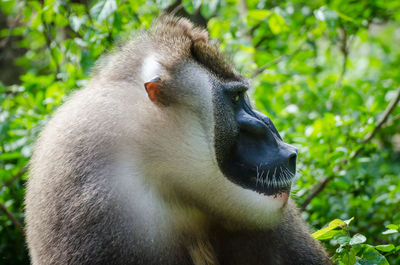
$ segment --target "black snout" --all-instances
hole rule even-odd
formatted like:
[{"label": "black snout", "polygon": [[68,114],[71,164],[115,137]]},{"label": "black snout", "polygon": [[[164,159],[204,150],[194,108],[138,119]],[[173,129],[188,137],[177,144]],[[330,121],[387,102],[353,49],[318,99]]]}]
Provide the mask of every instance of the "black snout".
[{"label": "black snout", "polygon": [[[227,134],[217,135],[216,139],[221,139],[216,146],[225,151],[218,154],[224,154],[219,161],[220,168],[226,177],[233,182],[247,189],[250,189],[265,195],[271,195],[289,192],[294,175],[295,177],[297,152],[296,148],[284,142],[275,127],[272,121],[265,115],[251,108],[247,101],[243,97],[236,101],[233,108],[235,115],[235,125],[231,131],[231,139],[223,138]],[[222,122],[220,126],[225,128]]]},{"label": "black snout", "polygon": [[[250,113],[243,110],[239,111],[237,117],[236,117],[241,133],[246,134],[250,136],[255,139],[260,139],[258,140],[267,141],[271,145],[277,147],[277,141],[281,138],[274,134],[273,129],[264,120],[259,118],[255,113],[251,112]],[[267,120],[268,118],[264,115]]]},{"label": "black snout", "polygon": [[242,108],[238,110],[236,118],[239,128],[239,135],[236,147],[240,157],[242,156],[241,160],[255,167],[264,167],[265,165],[274,166],[280,166],[284,168],[294,175],[296,170],[297,149],[283,141],[271,120],[265,115],[252,109],[244,102],[242,104]]}]

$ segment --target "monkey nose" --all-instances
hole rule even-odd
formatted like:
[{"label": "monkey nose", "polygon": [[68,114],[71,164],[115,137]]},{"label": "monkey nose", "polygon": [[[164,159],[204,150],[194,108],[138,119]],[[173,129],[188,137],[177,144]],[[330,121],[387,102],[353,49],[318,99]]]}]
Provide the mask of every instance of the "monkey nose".
[{"label": "monkey nose", "polygon": [[298,150],[294,146],[284,143],[283,144],[283,150],[284,148],[283,155],[283,162],[292,173],[295,174],[296,168],[296,163]]},{"label": "monkey nose", "polygon": [[295,171],[296,167],[297,152],[295,153],[290,154],[290,155],[288,159],[288,164],[291,169],[293,168],[293,171]]},{"label": "monkey nose", "polygon": [[288,154],[287,161],[288,168],[295,174],[296,170],[296,165],[297,153],[297,149],[294,150],[296,151],[293,151]]}]

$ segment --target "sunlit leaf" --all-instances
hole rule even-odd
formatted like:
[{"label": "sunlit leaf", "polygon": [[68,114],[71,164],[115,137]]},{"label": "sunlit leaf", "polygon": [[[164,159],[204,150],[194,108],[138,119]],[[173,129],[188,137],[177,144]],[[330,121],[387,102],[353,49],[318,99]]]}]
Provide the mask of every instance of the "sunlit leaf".
[{"label": "sunlit leaf", "polygon": [[80,28],[85,22],[85,18],[83,17],[71,16],[70,19],[70,25],[72,29],[76,32],[78,32]]},{"label": "sunlit leaf", "polygon": [[389,229],[383,232],[381,233],[385,235],[390,234],[399,233],[398,230],[394,229]]},{"label": "sunlit leaf", "polygon": [[276,13],[272,13],[268,18],[268,23],[271,30],[274,34],[279,34],[282,32],[287,30],[288,28],[286,25],[285,21],[280,15]]},{"label": "sunlit leaf", "polygon": [[313,233],[312,236],[316,239],[329,239],[341,232],[342,231],[332,231],[340,226],[347,225],[343,221],[339,219],[335,219],[329,223],[328,227],[321,229]]},{"label": "sunlit leaf", "polygon": [[112,13],[116,11],[117,7],[116,2],[115,0],[100,0],[90,9],[90,13],[93,18],[97,20],[96,21],[100,22],[104,20],[109,17]]},{"label": "sunlit leaf", "polygon": [[395,246],[392,244],[389,244],[385,245],[378,245],[374,247],[380,251],[385,252],[389,252],[395,249]]},{"label": "sunlit leaf", "polygon": [[253,20],[259,22],[265,19],[270,13],[270,11],[265,9],[261,10],[262,9],[253,9],[248,11],[248,17]]},{"label": "sunlit leaf", "polygon": [[364,243],[366,241],[366,237],[364,235],[360,234],[355,234],[357,235],[354,235],[351,239],[349,243],[350,245],[354,245]]},{"label": "sunlit leaf", "polygon": [[399,225],[391,224],[387,225],[386,224],[386,228],[390,229],[397,230],[399,229]]}]

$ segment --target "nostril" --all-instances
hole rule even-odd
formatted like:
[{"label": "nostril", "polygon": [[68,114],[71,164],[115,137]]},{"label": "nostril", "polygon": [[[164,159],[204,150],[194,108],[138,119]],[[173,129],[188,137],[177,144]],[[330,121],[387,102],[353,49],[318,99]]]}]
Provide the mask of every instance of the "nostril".
[{"label": "nostril", "polygon": [[297,151],[296,153],[292,153],[289,157],[288,159],[289,165],[290,167],[295,169],[296,167]]}]

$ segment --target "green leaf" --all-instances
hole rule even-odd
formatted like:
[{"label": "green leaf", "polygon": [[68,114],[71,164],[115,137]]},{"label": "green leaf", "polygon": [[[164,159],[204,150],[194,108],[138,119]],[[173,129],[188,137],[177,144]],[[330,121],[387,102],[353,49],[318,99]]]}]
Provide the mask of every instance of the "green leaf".
[{"label": "green leaf", "polygon": [[352,251],[347,251],[349,252],[345,252],[342,257],[342,261],[346,264],[351,265],[355,264],[356,260],[356,256],[354,252]]},{"label": "green leaf", "polygon": [[342,231],[340,230],[329,230],[331,231],[326,231],[326,232],[322,234],[317,237],[313,237],[319,240],[327,240],[332,238],[337,235],[342,233]]},{"label": "green leaf", "polygon": [[216,12],[218,5],[220,1],[218,0],[210,0],[208,1],[203,1],[202,5],[201,6],[201,12],[204,17],[205,15],[205,18],[209,18]]},{"label": "green leaf", "polygon": [[343,221],[339,219],[335,219],[329,223],[328,227],[322,229],[317,231],[314,233],[312,235],[313,238],[321,240],[325,239],[329,239],[341,232],[342,231],[331,231],[333,230],[340,226],[346,225],[347,224]]},{"label": "green leaf", "polygon": [[276,34],[276,35],[281,33],[282,32],[287,30],[288,28],[286,24],[284,19],[278,14],[277,13],[273,13],[269,16],[268,21],[268,23],[272,33]]},{"label": "green leaf", "polygon": [[336,20],[338,18],[338,14],[333,10],[332,10],[325,6],[322,6],[322,7],[315,11],[314,13],[317,19],[324,21]]},{"label": "green leaf", "polygon": [[64,27],[68,25],[69,24],[69,20],[63,15],[65,14],[61,14],[57,13],[55,17],[55,26],[60,27]]},{"label": "green leaf", "polygon": [[389,229],[398,230],[399,228],[399,226],[394,224],[390,224],[385,227]]},{"label": "green leaf", "polygon": [[352,22],[354,21],[354,19],[348,16],[343,13],[338,11],[339,10],[334,10],[334,12],[336,12],[339,16],[340,17],[345,20]]},{"label": "green leaf", "polygon": [[348,235],[344,234],[342,234],[338,235],[338,236],[334,238],[337,242],[339,244],[342,246],[348,245],[351,239]]},{"label": "green leaf", "polygon": [[384,256],[377,251],[374,247],[366,245],[365,248],[361,254],[360,258],[362,258],[357,262],[361,265],[390,265]]},{"label": "green leaf", "polygon": [[386,245],[378,245],[374,247],[380,251],[385,252],[391,252],[394,248],[395,250],[395,246],[393,244],[390,244]]},{"label": "green leaf", "polygon": [[5,1],[3,0],[1,3],[1,9],[4,13],[5,15],[9,15],[12,11],[14,7],[15,3],[15,0],[11,0]]},{"label": "green leaf", "polygon": [[116,1],[114,0],[101,0],[95,4],[90,10],[90,13],[93,18],[97,21],[100,22],[104,20],[109,17],[112,13],[116,11],[117,9]]},{"label": "green leaf", "polygon": [[355,234],[357,235],[354,235],[351,239],[349,243],[350,245],[354,245],[364,243],[366,241],[366,237],[364,235],[360,234]]},{"label": "green leaf", "polygon": [[71,16],[70,19],[69,18],[71,28],[76,32],[78,32],[81,27],[85,22],[85,18],[83,17]]},{"label": "green leaf", "polygon": [[12,160],[17,159],[21,157],[21,154],[18,152],[12,152],[10,153],[4,153],[0,154],[0,160]]},{"label": "green leaf", "polygon": [[248,17],[258,22],[264,20],[270,13],[270,11],[269,10],[261,9],[256,9],[252,10],[249,10],[248,13]]},{"label": "green leaf", "polygon": [[183,0],[182,3],[182,4],[184,8],[188,13],[192,14],[196,11],[198,7],[201,3],[202,2],[198,0],[194,1],[188,0]]},{"label": "green leaf", "polygon": [[387,234],[391,234],[398,233],[398,230],[393,229],[389,229],[387,230],[381,233],[385,235]]}]

